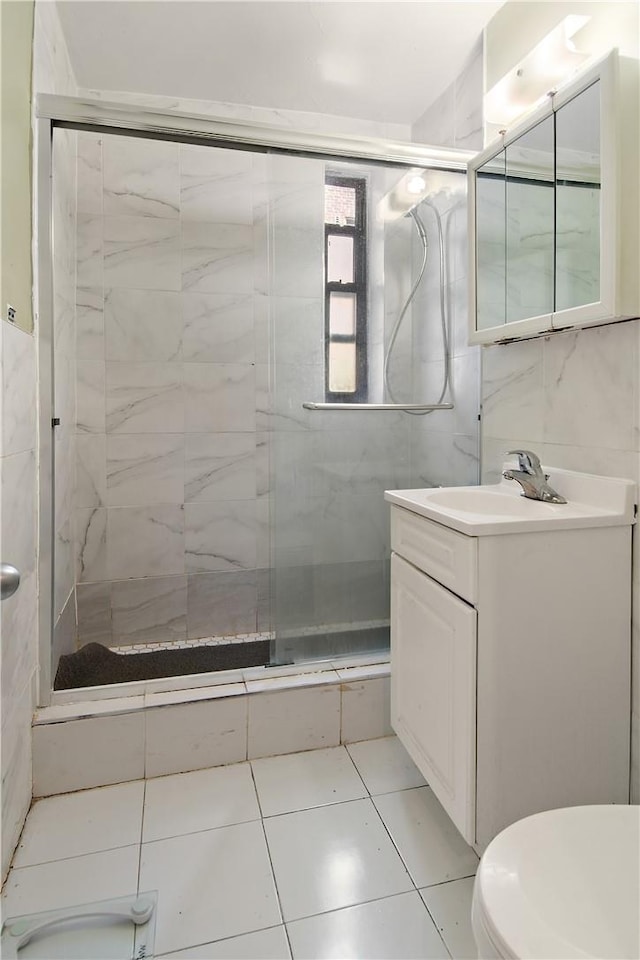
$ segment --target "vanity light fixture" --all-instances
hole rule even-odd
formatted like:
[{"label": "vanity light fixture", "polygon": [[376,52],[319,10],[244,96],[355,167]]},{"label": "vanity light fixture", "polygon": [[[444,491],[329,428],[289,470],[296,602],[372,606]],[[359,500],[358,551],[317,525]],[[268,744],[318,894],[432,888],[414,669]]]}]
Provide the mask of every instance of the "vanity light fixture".
[{"label": "vanity light fixture", "polygon": [[485,122],[491,125],[503,127],[512,125],[519,116],[537,105],[560,83],[564,81],[589,58],[590,54],[578,51],[572,38],[592,19],[587,16],[569,15],[528,53],[526,57],[492,87],[484,97]]}]

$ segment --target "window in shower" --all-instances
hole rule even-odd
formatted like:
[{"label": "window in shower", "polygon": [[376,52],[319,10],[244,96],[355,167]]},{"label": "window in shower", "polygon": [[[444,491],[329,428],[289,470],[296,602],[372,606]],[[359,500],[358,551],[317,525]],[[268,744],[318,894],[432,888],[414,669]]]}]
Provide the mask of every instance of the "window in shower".
[{"label": "window in shower", "polygon": [[357,178],[328,175],[325,180],[325,394],[328,402],[358,402],[366,399],[367,383],[366,336],[366,180]]}]

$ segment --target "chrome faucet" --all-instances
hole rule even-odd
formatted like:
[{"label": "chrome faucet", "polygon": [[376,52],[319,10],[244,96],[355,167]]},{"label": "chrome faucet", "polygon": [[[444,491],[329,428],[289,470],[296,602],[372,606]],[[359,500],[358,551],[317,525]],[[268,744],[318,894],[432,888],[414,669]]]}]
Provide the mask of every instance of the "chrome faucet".
[{"label": "chrome faucet", "polygon": [[554,504],[563,504],[567,502],[565,498],[560,495],[547,484],[549,477],[543,472],[539,458],[535,453],[525,450],[511,450],[509,454],[518,456],[519,469],[510,469],[503,471],[502,475],[505,479],[519,482],[523,490],[523,496],[527,498]]}]

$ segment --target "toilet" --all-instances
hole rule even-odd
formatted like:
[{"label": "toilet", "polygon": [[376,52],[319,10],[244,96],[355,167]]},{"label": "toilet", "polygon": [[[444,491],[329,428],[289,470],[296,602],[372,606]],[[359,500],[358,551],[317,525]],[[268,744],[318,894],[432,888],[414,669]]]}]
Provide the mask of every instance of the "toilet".
[{"label": "toilet", "polygon": [[484,852],[475,879],[472,908],[472,927],[480,960],[496,958],[528,958],[538,960],[566,960],[594,958],[598,960],[637,960],[640,956],[640,806],[600,805],[557,809],[540,813],[516,822],[497,835]]}]

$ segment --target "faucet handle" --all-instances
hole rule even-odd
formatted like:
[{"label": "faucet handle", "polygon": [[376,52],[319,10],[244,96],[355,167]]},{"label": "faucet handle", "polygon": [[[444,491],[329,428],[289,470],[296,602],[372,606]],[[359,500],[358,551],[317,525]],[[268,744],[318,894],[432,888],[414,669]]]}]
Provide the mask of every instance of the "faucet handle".
[{"label": "faucet handle", "polygon": [[519,462],[519,469],[531,474],[541,474],[542,472],[541,463],[539,457],[534,452],[527,450],[521,450],[518,449],[514,450],[508,451],[509,455],[517,455]]}]

